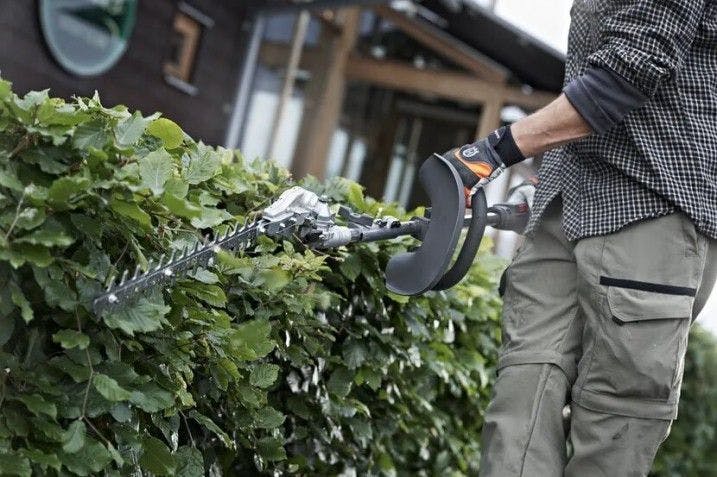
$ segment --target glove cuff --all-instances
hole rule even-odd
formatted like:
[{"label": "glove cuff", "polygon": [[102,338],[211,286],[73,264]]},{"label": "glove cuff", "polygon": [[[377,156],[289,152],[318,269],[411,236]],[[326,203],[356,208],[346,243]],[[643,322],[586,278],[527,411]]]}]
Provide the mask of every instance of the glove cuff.
[{"label": "glove cuff", "polygon": [[509,126],[504,126],[493,132],[487,139],[505,166],[509,167],[525,160],[526,158],[522,153],[516,144]]}]

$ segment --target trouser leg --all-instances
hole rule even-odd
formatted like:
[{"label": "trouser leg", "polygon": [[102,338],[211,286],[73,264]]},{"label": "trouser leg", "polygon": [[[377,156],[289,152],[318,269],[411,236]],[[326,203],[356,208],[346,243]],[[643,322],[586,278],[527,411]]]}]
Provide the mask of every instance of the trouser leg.
[{"label": "trouser leg", "polygon": [[646,476],[650,470],[659,445],[666,437],[671,421],[662,419],[648,419],[623,416],[592,411],[584,408],[574,403],[572,409],[572,425],[570,437],[573,448],[573,456],[565,469],[564,477],[637,477]]},{"label": "trouser leg", "polygon": [[565,375],[560,368],[551,364],[525,364],[506,367],[501,372],[495,385],[494,397],[487,411],[482,436],[484,457],[481,463],[481,475],[512,476],[560,476],[566,463],[565,423],[562,417],[570,386]]},{"label": "trouser leg", "polygon": [[570,438],[575,450],[565,469],[565,477],[592,476],[647,476],[659,446],[666,436],[672,419],[676,418],[692,310],[705,268],[708,239],[698,234],[686,215],[675,214],[631,225],[611,235],[582,240],[574,247],[578,270],[578,299],[585,321],[582,341],[583,351],[578,367],[578,377],[572,389],[573,408]]},{"label": "trouser leg", "polygon": [[576,283],[576,268],[573,256],[573,246],[564,238],[560,223],[560,205],[558,201],[550,207],[539,230],[527,241],[506,272],[503,319],[503,340],[493,398],[486,412],[482,438],[482,452],[480,475],[484,477],[561,476],[566,460],[566,451],[563,409],[568,401],[568,395],[575,378],[582,324],[577,312]]}]

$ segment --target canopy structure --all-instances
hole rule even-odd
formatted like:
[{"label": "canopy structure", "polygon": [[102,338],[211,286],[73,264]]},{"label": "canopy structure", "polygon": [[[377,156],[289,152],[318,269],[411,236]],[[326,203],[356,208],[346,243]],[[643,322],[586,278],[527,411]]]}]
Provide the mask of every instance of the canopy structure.
[{"label": "canopy structure", "polygon": [[510,70],[517,81],[535,88],[548,91],[558,92],[562,89],[565,55],[499,17],[492,11],[468,0],[422,0],[421,5],[445,22],[444,30],[451,35],[469,45]]}]

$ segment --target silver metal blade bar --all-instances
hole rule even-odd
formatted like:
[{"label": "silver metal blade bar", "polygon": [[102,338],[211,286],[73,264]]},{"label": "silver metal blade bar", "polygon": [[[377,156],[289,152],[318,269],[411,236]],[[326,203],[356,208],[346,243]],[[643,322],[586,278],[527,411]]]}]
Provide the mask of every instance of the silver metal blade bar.
[{"label": "silver metal blade bar", "polygon": [[228,235],[216,238],[211,242],[193,249],[185,251],[163,265],[154,267],[150,266],[148,270],[127,280],[127,273],[123,273],[124,280],[115,285],[114,278],[108,289],[93,301],[93,309],[97,315],[103,310],[115,307],[132,299],[138,294],[158,285],[172,282],[187,272],[199,266],[205,267],[211,264],[214,256],[220,249],[233,250],[239,247],[248,245],[254,241],[260,233],[260,228],[265,225],[262,221],[257,221],[251,224],[240,227]]}]

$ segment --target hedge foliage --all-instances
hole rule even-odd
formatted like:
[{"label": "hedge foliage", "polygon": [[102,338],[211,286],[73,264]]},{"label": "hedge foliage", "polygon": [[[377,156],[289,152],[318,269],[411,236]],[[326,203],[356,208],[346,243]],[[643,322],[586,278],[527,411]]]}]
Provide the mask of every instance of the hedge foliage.
[{"label": "hedge foliage", "polygon": [[[17,97],[8,82],[0,81],[0,475],[254,475],[258,473],[313,475],[474,475],[479,461],[478,435],[494,369],[499,332],[499,299],[495,293],[498,261],[484,253],[468,278],[454,290],[408,299],[386,293],[381,272],[389,256],[411,245],[411,239],[350,247],[325,254],[307,250],[299,244],[265,239],[242,254],[222,253],[213,269],[201,269],[169,290],[157,290],[120,311],[94,316],[89,304],[112,276],[170,250],[191,246],[207,233],[219,233],[253,215],[292,183],[286,171],[266,162],[248,163],[231,151],[194,142],[171,120],[102,106],[98,97],[62,101],[43,91]],[[306,185],[371,214],[403,215],[401,210],[363,197],[359,185],[340,179],[324,185],[309,180]]]},{"label": "hedge foliage", "polygon": [[674,423],[669,437],[658,453],[653,470],[654,477],[717,477],[717,339],[709,332],[697,325],[692,329],[685,365],[685,372],[678,418]]}]

